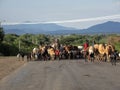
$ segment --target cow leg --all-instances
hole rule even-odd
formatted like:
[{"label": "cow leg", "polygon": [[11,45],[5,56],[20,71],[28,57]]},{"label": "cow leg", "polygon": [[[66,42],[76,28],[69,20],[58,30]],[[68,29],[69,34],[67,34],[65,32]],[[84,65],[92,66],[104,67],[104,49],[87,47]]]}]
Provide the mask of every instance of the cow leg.
[{"label": "cow leg", "polygon": [[114,65],[113,62],[113,57],[110,57],[111,61],[110,59],[112,65]]},{"label": "cow leg", "polygon": [[115,65],[116,67],[116,63],[117,61],[116,56],[114,56],[110,58],[111,60],[112,65]]}]

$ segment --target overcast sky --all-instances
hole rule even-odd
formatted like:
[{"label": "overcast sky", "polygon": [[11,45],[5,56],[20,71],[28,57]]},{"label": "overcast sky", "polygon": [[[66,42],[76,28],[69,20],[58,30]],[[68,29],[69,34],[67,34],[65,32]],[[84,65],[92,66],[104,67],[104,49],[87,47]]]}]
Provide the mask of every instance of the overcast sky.
[{"label": "overcast sky", "polygon": [[[110,16],[120,15],[120,0],[0,0],[0,20],[1,22],[6,21],[4,22],[9,22],[13,23],[14,22],[23,22],[27,21],[38,22],[48,22],[65,21],[62,23],[56,23],[58,24],[71,27],[80,28],[86,28],[92,25],[105,22],[108,21],[120,21],[120,16],[116,17],[118,18],[114,18],[110,19],[110,18],[103,20],[105,19],[99,20],[92,20],[80,21],[83,20],[93,18],[101,17]],[[75,20],[80,20],[77,22],[73,20]],[[64,22],[67,21],[69,22]],[[72,22],[73,21],[75,22]]]}]

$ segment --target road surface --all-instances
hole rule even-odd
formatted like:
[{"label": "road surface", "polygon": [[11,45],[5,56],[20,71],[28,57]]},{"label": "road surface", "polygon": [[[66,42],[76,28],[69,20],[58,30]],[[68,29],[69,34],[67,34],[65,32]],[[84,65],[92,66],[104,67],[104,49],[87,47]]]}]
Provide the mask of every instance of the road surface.
[{"label": "road surface", "polygon": [[0,90],[120,90],[120,64],[118,63],[117,62],[117,66],[113,66],[109,63],[101,62],[93,62],[95,63],[90,62],[86,62],[86,63],[82,60],[62,60],[60,61],[34,61],[26,63],[26,64],[15,71],[8,76],[4,78],[0,81]]}]

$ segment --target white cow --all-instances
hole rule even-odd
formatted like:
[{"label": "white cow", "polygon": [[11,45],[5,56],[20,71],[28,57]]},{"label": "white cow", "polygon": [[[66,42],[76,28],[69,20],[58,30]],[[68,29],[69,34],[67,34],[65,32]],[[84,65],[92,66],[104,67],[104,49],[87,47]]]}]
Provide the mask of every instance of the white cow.
[{"label": "white cow", "polygon": [[119,56],[120,58],[120,53],[118,54]]},{"label": "white cow", "polygon": [[38,48],[34,48],[32,52],[34,57],[34,58],[38,59],[39,48],[38,50]]},{"label": "white cow", "polygon": [[78,46],[78,49],[82,50],[83,48],[83,46]]},{"label": "white cow", "polygon": [[17,55],[18,60],[20,60],[21,55],[20,54],[19,52]]}]

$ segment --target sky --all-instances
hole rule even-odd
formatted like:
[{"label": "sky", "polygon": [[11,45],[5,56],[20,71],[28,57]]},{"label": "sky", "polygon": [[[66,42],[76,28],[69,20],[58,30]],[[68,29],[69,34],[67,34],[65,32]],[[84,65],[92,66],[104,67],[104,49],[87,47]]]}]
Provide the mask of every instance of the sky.
[{"label": "sky", "polygon": [[[30,22],[37,23],[35,22],[48,23],[54,23],[65,26],[69,27],[82,28],[87,28],[93,25],[109,21],[116,21],[120,22],[120,0],[0,0],[0,22],[3,23],[17,23]],[[104,17],[107,17],[107,19],[104,19]]]}]

